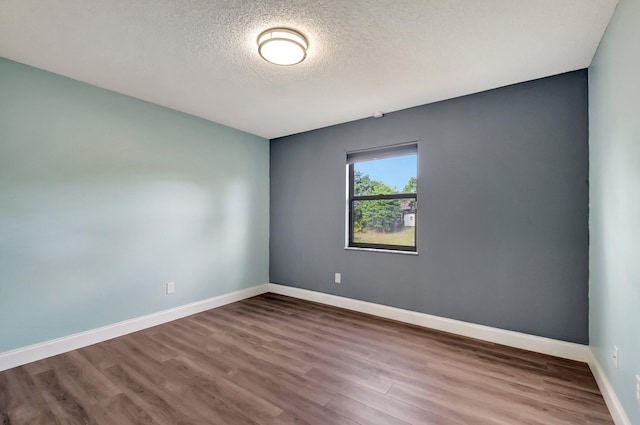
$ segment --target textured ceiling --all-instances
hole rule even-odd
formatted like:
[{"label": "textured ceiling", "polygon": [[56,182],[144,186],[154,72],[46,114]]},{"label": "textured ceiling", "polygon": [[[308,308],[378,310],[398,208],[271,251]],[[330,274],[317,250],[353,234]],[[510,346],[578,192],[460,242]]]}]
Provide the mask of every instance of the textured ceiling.
[{"label": "textured ceiling", "polygon": [[[376,111],[387,112],[587,67],[589,65],[618,0],[272,0],[250,1],[226,0],[0,0],[0,56],[204,118],[268,138],[273,138],[370,116]],[[294,67],[280,67],[266,63],[257,54],[256,38],[262,31],[276,25],[298,29],[309,41],[308,59]]]}]

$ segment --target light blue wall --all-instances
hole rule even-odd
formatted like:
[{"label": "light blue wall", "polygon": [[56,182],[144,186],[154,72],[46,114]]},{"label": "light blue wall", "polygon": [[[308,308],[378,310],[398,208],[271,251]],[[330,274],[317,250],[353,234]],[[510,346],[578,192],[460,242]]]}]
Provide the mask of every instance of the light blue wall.
[{"label": "light blue wall", "polygon": [[[640,424],[640,407],[635,399],[635,375],[640,373],[640,78],[640,2],[636,0],[621,0],[590,69],[590,343],[633,424]],[[615,344],[620,350],[619,370],[614,368],[611,354]]]},{"label": "light blue wall", "polygon": [[[6,60],[0,58],[0,352],[6,351],[268,282],[269,142],[256,136]],[[165,282],[176,281],[176,294],[165,295]]]}]

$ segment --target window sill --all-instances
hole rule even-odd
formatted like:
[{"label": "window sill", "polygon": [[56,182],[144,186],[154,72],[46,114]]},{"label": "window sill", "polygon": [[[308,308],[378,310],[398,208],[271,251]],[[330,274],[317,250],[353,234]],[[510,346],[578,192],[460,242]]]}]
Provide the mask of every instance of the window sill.
[{"label": "window sill", "polygon": [[409,251],[394,250],[384,249],[369,248],[351,247],[344,247],[345,250],[362,251],[374,252],[394,254],[411,255],[417,256],[419,252]]}]

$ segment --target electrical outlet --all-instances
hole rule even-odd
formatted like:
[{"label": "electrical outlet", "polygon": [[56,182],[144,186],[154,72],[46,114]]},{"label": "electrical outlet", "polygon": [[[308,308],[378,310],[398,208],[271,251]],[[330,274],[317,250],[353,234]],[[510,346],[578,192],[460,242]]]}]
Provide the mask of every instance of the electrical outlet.
[{"label": "electrical outlet", "polygon": [[615,368],[618,369],[619,361],[619,351],[617,346],[614,346],[613,355],[612,355]]},{"label": "electrical outlet", "polygon": [[340,284],[341,282],[341,273],[335,273],[335,278],[334,280],[336,284]]},{"label": "electrical outlet", "polygon": [[638,403],[639,405],[640,403],[640,375],[636,375],[636,396]]},{"label": "electrical outlet", "polygon": [[171,294],[175,292],[175,283],[173,282],[168,282],[166,285],[166,292],[167,294]]}]

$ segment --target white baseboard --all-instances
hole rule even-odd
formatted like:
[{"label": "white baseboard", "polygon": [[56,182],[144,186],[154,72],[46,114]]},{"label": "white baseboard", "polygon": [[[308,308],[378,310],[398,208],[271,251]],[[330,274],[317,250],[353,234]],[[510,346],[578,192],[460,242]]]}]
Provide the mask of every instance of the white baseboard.
[{"label": "white baseboard", "polygon": [[318,292],[270,283],[268,292],[289,296],[373,315],[438,330],[509,346],[587,363],[589,366],[616,425],[632,425],[606,375],[589,346],[578,344],[480,325],[382,305]]},{"label": "white baseboard", "polygon": [[589,346],[573,343],[480,325],[431,315],[373,303],[297,288],[271,283],[269,287],[269,292],[321,303],[403,322],[429,328],[509,346],[587,363],[591,357],[591,352]]},{"label": "white baseboard", "polygon": [[261,284],[253,287],[222,295],[151,314],[113,324],[60,338],[10,351],[0,353],[0,371],[5,370],[35,361],[111,339],[201,312],[268,292],[269,284]]},{"label": "white baseboard", "polygon": [[433,329],[527,350],[588,363],[616,425],[632,425],[601,366],[588,346],[470,323],[358,300],[303,289],[268,283],[241,290],[129,320],[6,352],[0,353],[0,371],[8,369],[135,332],[268,292],[289,296],[373,315]]},{"label": "white baseboard", "polygon": [[631,425],[631,421],[626,414],[616,394],[603,369],[591,350],[588,363],[609,410],[616,425]]}]

